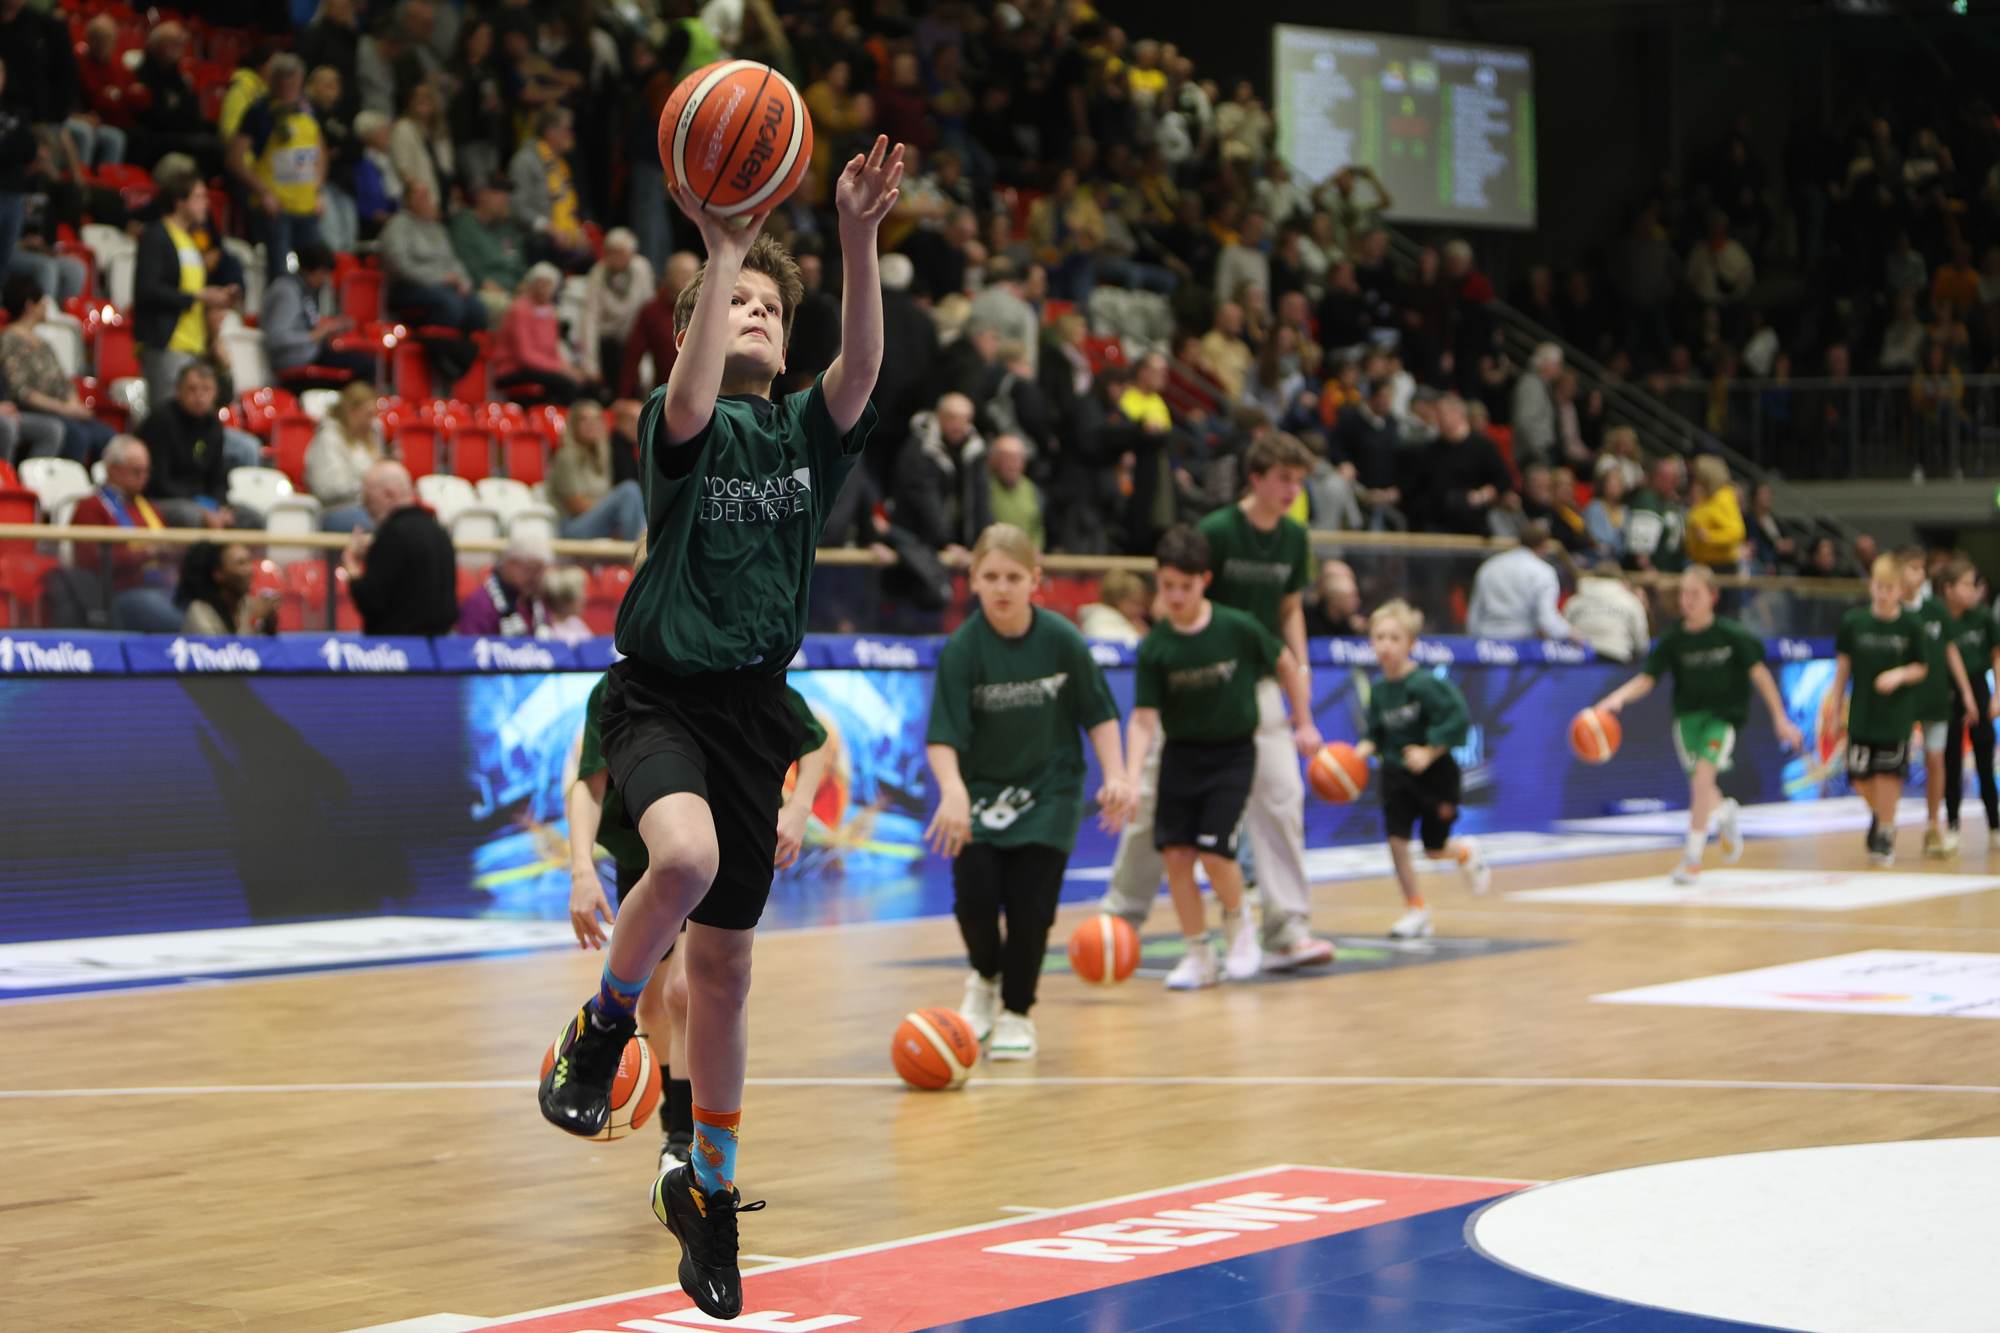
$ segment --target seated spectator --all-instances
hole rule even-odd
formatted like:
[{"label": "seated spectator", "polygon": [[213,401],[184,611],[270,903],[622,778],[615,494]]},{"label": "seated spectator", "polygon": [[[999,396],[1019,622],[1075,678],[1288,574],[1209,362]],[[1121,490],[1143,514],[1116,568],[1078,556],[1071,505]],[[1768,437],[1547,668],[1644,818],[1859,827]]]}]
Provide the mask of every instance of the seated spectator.
[{"label": "seated spectator", "polygon": [[319,198],[328,163],[321,126],[303,96],[304,66],[297,56],[286,53],[272,60],[270,92],[250,107],[229,143],[229,169],[244,184],[251,202],[248,210],[252,236],[267,247],[267,273],[274,282],[289,271],[292,252],[321,244],[318,222]]},{"label": "seated spectator", "polygon": [[[388,139],[388,155],[406,188],[420,185],[428,189],[441,210],[451,197],[451,187],[456,175],[454,148],[447,119],[445,98],[435,85],[427,81],[416,84],[407,94],[402,115],[392,124]],[[357,116],[356,131],[361,129]]]},{"label": "seated spectator", "polygon": [[1651,636],[1645,603],[1627,583],[1622,567],[1615,560],[1600,561],[1590,573],[1578,579],[1576,592],[1563,608],[1563,616],[1578,637],[1602,657],[1618,663],[1632,663],[1648,652]]},{"label": "seated spectator", "polygon": [[580,614],[587,595],[587,574],[580,566],[564,566],[547,570],[542,578],[541,595],[549,616],[547,637],[573,646],[594,636],[594,632]]},{"label": "seated spectator", "polygon": [[77,58],[83,110],[72,113],[65,124],[84,166],[98,166],[124,162],[128,143],[128,132],[135,123],[135,114],[150,107],[150,93],[125,63],[117,48],[118,24],[107,14],[98,14],[85,27],[85,49]]},{"label": "seated spectator", "polygon": [[460,209],[451,216],[449,229],[456,254],[488,310],[490,323],[503,317],[527,272],[526,239],[511,217],[511,197],[505,189],[488,184],[476,190],[472,207]]},{"label": "seated spectator", "polygon": [[1217,306],[1212,328],[1199,342],[1203,368],[1232,401],[1242,396],[1253,355],[1243,336],[1245,313],[1236,303],[1226,301]]},{"label": "seated spectator", "polygon": [[589,379],[600,384],[614,384],[623,367],[625,347],[641,310],[655,294],[652,265],[638,253],[637,237],[628,228],[618,227],[605,234],[602,258],[589,270],[578,332],[579,364]]},{"label": "seated spectator", "polygon": [[[699,260],[689,251],[675,252],[664,265],[652,298],[640,309],[627,340],[615,390],[621,397],[640,397],[666,382],[677,356],[674,310],[680,293],[699,271]],[[642,379],[642,370],[649,355],[652,361],[650,376]]]},{"label": "seated spectator", "polygon": [[1266,339],[1254,362],[1243,394],[1243,404],[1261,409],[1273,422],[1284,419],[1291,410],[1297,397],[1306,390],[1307,382],[1297,331],[1289,326],[1280,326]]},{"label": "seated spectator", "polygon": [[1600,475],[1593,496],[1583,512],[1585,529],[1599,557],[1622,561],[1626,553],[1625,531],[1628,509],[1625,500],[1627,494],[1626,473],[1621,469],[1613,467]]},{"label": "seated spectator", "polygon": [[530,269],[522,285],[521,292],[502,321],[492,346],[491,368],[496,386],[502,390],[531,386],[541,391],[536,396],[565,407],[576,399],[588,377],[570,357],[560,338],[555,296],[563,275],[553,263],[539,262]]},{"label": "seated spectator", "polygon": [[1821,535],[1812,544],[1801,572],[1804,577],[1825,579],[1848,577],[1848,572],[1843,564],[1838,547],[1833,538]]},{"label": "seated spectator", "polygon": [[353,321],[345,316],[322,313],[321,302],[330,297],[335,267],[333,253],[316,241],[300,246],[297,274],[285,273],[273,279],[264,294],[260,321],[267,357],[275,374],[282,379],[286,371],[310,365],[349,370],[358,379],[372,383],[376,372],[376,357],[364,352],[333,349],[331,339],[352,327]]},{"label": "seated spectator", "polygon": [[[1238,241],[1223,248],[1218,258],[1214,281],[1216,293],[1233,297],[1247,284],[1255,284],[1259,293],[1268,294],[1271,289],[1271,271],[1269,258],[1264,249],[1266,219],[1261,213],[1251,212],[1244,216],[1239,231]],[[1269,314],[1267,306],[1249,312],[1261,317]]]},{"label": "seated spectator", "polygon": [[1925,289],[1929,284],[1928,266],[1923,254],[1912,245],[1910,233],[1907,228],[1897,228],[1890,251],[1883,261],[1884,286],[1892,294],[1914,293]]},{"label": "seated spectator", "polygon": [[1555,384],[1563,372],[1563,353],[1554,343],[1543,343],[1534,348],[1527,373],[1517,376],[1512,394],[1510,419],[1515,463],[1519,466],[1554,463],[1558,455],[1558,428]]},{"label": "seated spectator", "polygon": [[566,156],[575,146],[576,138],[572,113],[561,106],[547,106],[535,117],[535,136],[522,144],[509,165],[513,218],[527,238],[528,258],[548,262],[565,271],[580,272],[589,266],[593,259],[582,231],[581,201]]},{"label": "seated spectator", "polygon": [[970,207],[952,207],[940,228],[918,228],[903,242],[902,252],[909,256],[915,268],[917,284],[935,300],[966,292],[968,276],[975,256],[985,258],[985,248],[978,244],[978,218]]},{"label": "seated spectator", "polygon": [[[841,334],[841,314],[839,298],[824,288],[824,263],[819,255],[809,253],[797,255],[802,294],[793,316],[792,330],[787,340],[785,370],[774,387],[774,397],[807,390],[818,376],[828,369],[838,354]],[[622,347],[619,359],[605,362],[607,369],[615,374],[623,359]]]},{"label": "seated spectator", "polygon": [[208,265],[194,234],[208,221],[210,205],[207,185],[198,177],[193,160],[177,155],[161,161],[154,174],[160,216],[140,233],[135,265],[132,331],[151,403],[164,403],[173,395],[181,369],[206,354],[210,344],[206,315],[209,308],[227,308],[240,293],[208,283]]},{"label": "seated spectator", "polygon": [[1723,310],[1725,327],[1732,336],[1740,335],[1737,317],[1755,281],[1755,268],[1748,251],[1730,235],[1728,215],[1717,211],[1710,215],[1706,237],[1690,250],[1685,267],[1687,280],[1697,300],[1705,306]]},{"label": "seated spectator", "polygon": [[[180,629],[184,614],[174,603],[169,591],[174,583],[173,564],[179,549],[160,543],[112,543],[110,628],[131,632],[172,633]],[[150,459],[144,444],[130,435],[113,436],[104,452],[105,482],[78,502],[69,520],[73,525],[165,529],[168,525],[144,495],[150,472]],[[75,566],[102,576],[100,543],[78,543],[74,553]]]},{"label": "seated spectator", "polygon": [[1368,341],[1370,335],[1371,317],[1367,302],[1360,288],[1353,262],[1340,258],[1332,264],[1318,311],[1320,342],[1328,348],[1353,348]]},{"label": "seated spectator", "polygon": [[1755,573],[1767,575],[1796,572],[1799,561],[1799,541],[1775,513],[1773,491],[1769,483],[1761,482],[1753,486],[1750,495],[1750,511],[1746,518],[1748,537],[1752,545],[1752,560]]},{"label": "seated spectator", "polygon": [[554,558],[546,542],[540,538],[521,536],[510,540],[497,563],[461,604],[455,634],[513,637],[546,637],[550,624],[549,613],[539,597],[541,579]]},{"label": "seated spectator", "polygon": [[1681,499],[1684,472],[1679,457],[1665,454],[1653,463],[1647,482],[1632,498],[1627,524],[1627,560],[1636,569],[1676,573],[1684,566],[1686,508]]},{"label": "seated spectator", "polygon": [[176,21],[156,23],[148,32],[137,79],[147,93],[147,106],[135,125],[129,161],[148,167],[168,152],[182,152],[194,158],[204,179],[220,173],[223,168],[223,145],[201,111],[197,92],[180,66],[186,52],[186,30]]},{"label": "seated spectator", "polygon": [[819,208],[832,205],[832,185],[847,160],[856,152],[874,116],[874,103],[868,92],[852,90],[852,65],[847,59],[834,59],[827,64],[819,81],[808,85],[803,94],[813,126],[813,145],[805,188],[812,204]]},{"label": "seated spectator", "polygon": [[561,516],[561,535],[566,539],[600,539],[635,540],[647,530],[646,508],[637,480],[615,480],[610,434],[603,410],[595,401],[580,398],[570,409],[562,443],[553,458],[547,483],[548,497]]},{"label": "seated spectator", "polygon": [[1111,569],[1102,576],[1097,600],[1079,609],[1079,627],[1085,638],[1109,641],[1136,648],[1146,636],[1154,594],[1141,574],[1125,569]]},{"label": "seated spectator", "polygon": [[890,495],[890,510],[894,523],[930,548],[961,561],[982,531],[994,521],[987,472],[987,446],[974,427],[974,403],[963,394],[949,393],[940,398],[934,411],[919,413],[911,421],[911,433],[896,461]]},{"label": "seated spectator", "polygon": [[1893,317],[1884,328],[1877,364],[1880,370],[1886,372],[1915,370],[1927,336],[1925,327],[1917,315],[1915,296],[1908,291],[1895,296]]},{"label": "seated spectator", "polygon": [[1489,515],[1514,492],[1513,476],[1489,435],[1473,430],[1464,400],[1456,394],[1445,394],[1437,400],[1438,435],[1422,452],[1419,470],[1424,488],[1420,511],[1425,514],[1427,530],[1483,536],[1490,535]]},{"label": "seated spectator", "polygon": [[1003,433],[995,436],[988,459],[989,510],[994,521],[1013,525],[1028,535],[1039,551],[1046,544],[1045,503],[1039,487],[1027,478],[1028,450],[1026,443],[1016,434]]},{"label": "seated spectator", "polygon": [[1080,190],[1076,169],[1066,166],[1060,171],[1050,192],[1032,203],[1025,226],[1029,244],[1046,271],[1050,294],[1087,310],[1091,291],[1095,285],[1095,255],[1103,241],[1103,220],[1093,196]]},{"label": "seated spectator", "polygon": [[1311,596],[1304,608],[1306,632],[1310,637],[1367,637],[1368,621],[1362,610],[1362,599],[1354,571],[1345,561],[1328,560],[1321,563]]},{"label": "seated spectator", "polygon": [[450,538],[429,509],[420,506],[408,471],[398,462],[387,460],[376,463],[364,477],[361,503],[375,526],[372,534],[355,529],[343,556],[352,601],[362,617],[364,632],[372,636],[404,635],[437,636],[451,633],[459,615],[456,593],[456,557]]},{"label": "seated spectator", "polygon": [[1039,369],[1041,319],[1039,305],[1048,292],[1045,271],[1038,264],[1022,269],[1005,255],[989,258],[985,270],[985,287],[971,303],[968,324],[975,320],[983,327],[992,329],[1001,340],[1019,340],[1027,349],[1031,363]]},{"label": "seated spectator", "polygon": [[1727,464],[1718,456],[1706,453],[1693,459],[1686,520],[1686,555],[1689,562],[1705,565],[1719,573],[1736,574],[1741,547],[1747,534],[1736,490],[1731,481]]},{"label": "seated spectator", "polygon": [[1559,576],[1539,552],[1551,541],[1547,526],[1539,521],[1530,521],[1522,526],[1518,545],[1487,558],[1476,571],[1465,631],[1474,637],[1527,639],[1539,636],[1565,640],[1575,639],[1576,633],[1558,610]]},{"label": "seated spectator", "polygon": [[404,191],[403,181],[389,152],[392,122],[380,112],[364,110],[354,118],[354,134],[362,147],[359,159],[354,166],[354,195],[361,241],[377,240],[390,218],[402,207]]},{"label": "seated spectator", "polygon": [[55,351],[33,331],[49,314],[50,302],[37,281],[24,273],[13,273],[0,288],[0,304],[10,320],[0,339],[0,372],[20,411],[23,428],[33,425],[46,431],[46,422],[53,422],[63,433],[60,455],[87,467],[109,443],[115,431],[97,419],[79,397],[75,384],[64,372]]},{"label": "seated spectator", "polygon": [[425,184],[412,184],[403,209],[391,218],[381,232],[380,259],[387,282],[388,308],[413,324],[446,327],[468,334],[487,328],[487,309],[474,293],[471,275],[460,261],[448,231],[439,218],[437,199]]},{"label": "seated spectator", "polygon": [[1366,399],[1340,412],[1328,443],[1328,458],[1350,498],[1344,503],[1336,492],[1326,497],[1328,509],[1338,511],[1353,507],[1355,518],[1371,530],[1408,531],[1408,517],[1402,509],[1404,460],[1399,425],[1392,411],[1397,385],[1390,375],[1378,375],[1370,384]]},{"label": "seated spectator", "polygon": [[146,445],[153,465],[146,495],[171,526],[179,528],[262,528],[263,516],[251,510],[235,511],[227,501],[229,465],[222,424],[217,412],[217,386],[214,374],[202,361],[183,366],[171,398],[153,408],[136,433]]},{"label": "seated spectator", "polygon": [[384,456],[379,424],[377,393],[373,386],[359,381],[349,384],[323,418],[305,454],[304,477],[307,489],[322,506],[321,530],[328,532],[373,531],[373,520],[362,502],[364,478]]},{"label": "seated spectator", "polygon": [[248,547],[239,543],[220,544],[203,541],[190,546],[184,556],[174,601],[185,613],[179,629],[182,634],[204,636],[277,634],[277,592],[251,593],[257,566]]},{"label": "seated spectator", "polygon": [[1583,505],[1578,502],[1578,486],[1574,471],[1566,466],[1551,469],[1551,526],[1553,534],[1566,550],[1573,554],[1592,553],[1595,541],[1590,537],[1583,515]]}]

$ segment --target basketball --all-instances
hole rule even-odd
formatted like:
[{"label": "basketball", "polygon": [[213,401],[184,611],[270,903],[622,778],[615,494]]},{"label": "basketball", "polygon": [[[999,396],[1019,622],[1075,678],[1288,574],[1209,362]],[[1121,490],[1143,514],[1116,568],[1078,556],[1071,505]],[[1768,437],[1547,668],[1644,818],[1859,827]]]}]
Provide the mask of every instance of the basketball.
[{"label": "basketball", "polygon": [[940,1007],[928,1007],[907,1015],[897,1028],[892,1045],[892,1060],[899,1076],[913,1088],[929,1091],[952,1089],[963,1086],[979,1058],[979,1044],[968,1021],[956,1011]]},{"label": "basketball", "polygon": [[1128,980],[1137,969],[1140,953],[1140,943],[1137,933],[1125,919],[1111,914],[1098,914],[1081,923],[1073,933],[1068,944],[1068,957],[1072,968],[1078,977],[1091,985],[1110,986]]},{"label": "basketball", "polygon": [[[604,1130],[589,1141],[612,1141],[626,1136],[645,1124],[659,1104],[662,1093],[662,1078],[647,1041],[635,1035],[628,1041],[619,1063],[612,1087],[610,1116]],[[546,1078],[555,1061],[556,1051],[553,1044],[545,1054],[540,1076]]]},{"label": "basketball", "polygon": [[810,163],[813,139],[811,123],[798,91],[784,75],[755,61],[731,60],[711,64],[688,75],[674,90],[663,110],[658,129],[660,156],[669,182],[685,183],[712,213],[725,217],[764,212],[784,201],[801,184]]},{"label": "basketball", "polygon": [[1354,800],[1366,786],[1368,778],[1367,763],[1350,744],[1336,741],[1325,744],[1309,764],[1308,777],[1314,792],[1328,802],[1343,804]]},{"label": "basketball", "polygon": [[1622,739],[1622,729],[1616,715],[1602,709],[1592,708],[1578,713],[1572,722],[1569,735],[1572,748],[1579,759],[1590,764],[1602,764],[1609,760],[1619,747]]}]

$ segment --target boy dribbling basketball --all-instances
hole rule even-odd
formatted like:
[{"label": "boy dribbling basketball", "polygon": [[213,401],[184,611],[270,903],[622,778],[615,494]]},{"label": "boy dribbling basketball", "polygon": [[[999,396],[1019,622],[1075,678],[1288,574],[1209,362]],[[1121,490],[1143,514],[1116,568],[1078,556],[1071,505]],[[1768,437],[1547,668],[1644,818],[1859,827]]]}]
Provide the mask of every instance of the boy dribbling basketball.
[{"label": "boy dribbling basketball", "polygon": [[1849,610],[1837,628],[1835,672],[1822,704],[1821,735],[1839,734],[1839,709],[1851,680],[1853,688],[1846,723],[1846,767],[1851,784],[1868,804],[1872,817],[1866,843],[1868,859],[1878,867],[1894,865],[1896,812],[1907,770],[1916,701],[1913,687],[1926,678],[1922,628],[1903,606],[1902,566],[1896,556],[1885,554],[1871,568],[1870,605]]},{"label": "boy dribbling basketball", "polygon": [[741,1313],[737,1214],[764,1206],[742,1204],[735,1185],[753,935],[771,886],[783,781],[804,731],[785,699],[783,673],[802,641],[815,549],[825,519],[875,420],[869,398],[882,357],[883,323],[876,245],[878,226],[896,202],[902,152],[882,138],[848,164],[835,187],[845,280],[840,354],[811,388],[774,403],[769,397],[803,287],[789,252],[760,233],[766,213],[739,227],[708,213],[683,184],[673,186],[674,200],[700,230],[709,259],[675,304],[678,356],[666,385],[649,398],[640,421],[640,466],[651,554],[620,604],[616,641],[625,658],[610,670],[600,721],[607,770],[647,848],[648,866],[614,923],[599,993],[584,1005],[557,1042],[557,1058],[538,1092],[544,1117],[586,1138],[605,1124],[618,1057],[636,1028],[633,1011],[655,967],[686,921],[688,1008],[686,1064],[691,1078],[695,1139],[689,1163],[665,1170],[654,1186],[654,1212],[682,1244],[679,1282],[705,1314],[724,1320]]},{"label": "boy dribbling basketball", "polygon": [[1732,769],[1738,732],[1747,725],[1753,689],[1763,698],[1781,742],[1794,750],[1804,745],[1803,734],[1790,720],[1768,665],[1763,642],[1738,622],[1715,615],[1719,592],[1709,568],[1696,563],[1682,573],[1678,594],[1682,619],[1659,635],[1639,674],[1606,696],[1597,706],[1616,715],[1627,704],[1647,695],[1667,671],[1674,675],[1672,732],[1676,753],[1690,781],[1690,812],[1682,859],[1672,873],[1673,882],[1684,885],[1698,882],[1711,818],[1717,816],[1725,861],[1735,863],[1743,852],[1737,801],[1722,797],[1717,778]]},{"label": "boy dribbling basketball", "polygon": [[1107,831],[1121,826],[1136,798],[1126,782],[1116,703],[1085,639],[1065,618],[1030,602],[1041,576],[1038,554],[1027,533],[1006,523],[984,529],[971,552],[970,584],[980,606],[949,638],[938,659],[927,739],[928,760],[940,787],[940,803],[925,836],[936,853],[953,858],[954,911],[973,968],[960,1009],[993,1060],[1026,1060],[1036,1055],[1037,1037],[1029,1011],[1033,1006],[1066,867],[1083,814],[1085,765],[1078,732],[1088,732],[1104,776],[1098,799]]},{"label": "boy dribbling basketball", "polygon": [[1401,599],[1391,599],[1369,616],[1370,643],[1382,673],[1372,681],[1367,704],[1368,734],[1354,749],[1364,759],[1379,754],[1385,834],[1407,911],[1388,933],[1396,939],[1429,938],[1434,932],[1430,910],[1422,897],[1409,847],[1411,830],[1417,827],[1428,859],[1455,861],[1474,893],[1483,895],[1490,887],[1492,873],[1475,838],[1450,836],[1459,811],[1462,775],[1452,751],[1466,744],[1471,719],[1462,693],[1447,680],[1422,669],[1411,654],[1423,622],[1422,613]]},{"label": "boy dribbling basketball", "polygon": [[[1127,782],[1136,791],[1156,729],[1164,733],[1152,832],[1155,847],[1162,853],[1170,894],[1187,943],[1187,952],[1165,981],[1168,989],[1191,990],[1217,985],[1222,973],[1237,981],[1255,976],[1262,966],[1262,948],[1246,905],[1235,844],[1257,768],[1258,680],[1274,671],[1291,704],[1294,745],[1301,754],[1315,754],[1322,743],[1311,714],[1307,682],[1291,651],[1250,615],[1212,602],[1205,594],[1212,578],[1209,542],[1198,530],[1182,524],[1165,534],[1158,548],[1158,589],[1167,615],[1151,629],[1138,654],[1136,700],[1126,744]],[[1194,872],[1199,860],[1222,907],[1226,944],[1225,962],[1218,969]]]}]

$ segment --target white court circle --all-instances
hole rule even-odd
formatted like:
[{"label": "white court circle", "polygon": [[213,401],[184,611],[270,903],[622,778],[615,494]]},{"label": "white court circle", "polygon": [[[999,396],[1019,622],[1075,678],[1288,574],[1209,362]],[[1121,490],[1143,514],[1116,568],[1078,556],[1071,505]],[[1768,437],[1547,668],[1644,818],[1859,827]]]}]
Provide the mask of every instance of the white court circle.
[{"label": "white court circle", "polygon": [[2000,1326],[2000,1264],[1993,1259],[2000,1230],[2000,1138],[1961,1138],[1788,1150],[1660,1164],[1561,1181],[1508,1197],[1478,1215],[1471,1238],[1489,1257],[1537,1278],[1619,1301],[1812,1333],[1988,1333]]}]

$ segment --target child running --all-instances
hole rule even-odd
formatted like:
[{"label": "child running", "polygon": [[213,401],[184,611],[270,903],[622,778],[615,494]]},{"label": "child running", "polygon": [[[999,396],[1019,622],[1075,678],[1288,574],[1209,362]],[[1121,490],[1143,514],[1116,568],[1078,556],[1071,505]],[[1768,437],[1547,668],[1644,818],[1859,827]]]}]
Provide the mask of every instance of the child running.
[{"label": "child running", "polygon": [[1041,580],[1039,553],[1022,529],[998,522],[984,529],[971,552],[970,585],[980,605],[950,637],[938,659],[926,748],[941,800],[925,836],[934,852],[953,859],[954,909],[972,966],[960,1009],[993,1060],[1027,1060],[1038,1050],[1031,1014],[1067,864],[1083,814],[1085,764],[1078,731],[1087,731],[1105,779],[1097,795],[1103,827],[1116,832],[1136,802],[1126,777],[1116,703],[1083,635],[1062,616],[1031,604]]},{"label": "child running", "polygon": [[[1167,616],[1152,628],[1138,653],[1136,699],[1127,741],[1128,784],[1136,791],[1156,729],[1164,734],[1152,831],[1154,846],[1162,853],[1169,889],[1188,951],[1166,979],[1168,989],[1191,990],[1217,985],[1220,971],[1236,981],[1254,977],[1263,963],[1260,942],[1246,905],[1235,843],[1258,763],[1255,738],[1259,723],[1257,681],[1274,671],[1291,705],[1293,746],[1302,754],[1315,754],[1322,743],[1312,719],[1307,681],[1291,651],[1251,615],[1210,601],[1211,552],[1205,535],[1183,524],[1166,532],[1158,548],[1158,591]],[[1227,953],[1219,970],[1194,872],[1199,859],[1222,908]]]},{"label": "child running", "polygon": [[808,390],[770,400],[803,287],[795,261],[779,242],[760,235],[766,213],[740,225],[707,212],[683,184],[673,187],[675,201],[700,231],[709,259],[675,303],[678,356],[665,386],[648,399],[640,421],[640,480],[647,507],[650,555],[620,605],[615,643],[625,658],[610,669],[600,716],[603,759],[647,851],[647,868],[616,916],[599,990],[567,1025],[537,1097],[545,1119],[586,1138],[603,1128],[619,1054],[636,1029],[634,1009],[660,959],[686,922],[688,1013],[685,1061],[691,1082],[695,1142],[689,1163],[666,1170],[654,1185],[653,1211],[681,1243],[680,1286],[709,1317],[732,1320],[742,1311],[737,1215],[764,1205],[742,1203],[734,1181],[748,1042],[747,1009],[754,931],[771,887],[783,781],[805,733],[785,698],[783,672],[801,645],[816,547],[827,516],[876,419],[869,400],[882,359],[883,321],[876,232],[897,199],[903,156],[879,136],[868,154],[851,159],[835,188],[844,273],[841,352]]},{"label": "child running", "polygon": [[1846,767],[1851,784],[1870,806],[1871,822],[1866,844],[1868,859],[1878,867],[1894,866],[1896,810],[1907,771],[1916,700],[1913,687],[1926,679],[1922,626],[1904,609],[1902,566],[1897,556],[1884,553],[1871,567],[1870,605],[1849,610],[1838,625],[1835,673],[1822,703],[1821,735],[1839,735],[1841,704],[1851,680],[1853,688],[1846,719]]},{"label": "child running", "polygon": [[1422,613],[1401,599],[1391,599],[1369,616],[1369,637],[1381,674],[1372,681],[1367,704],[1368,734],[1354,749],[1364,759],[1378,754],[1385,833],[1407,912],[1388,932],[1395,939],[1429,938],[1435,933],[1431,913],[1421,893],[1409,845],[1412,826],[1418,826],[1427,858],[1455,861],[1473,893],[1483,895],[1491,886],[1491,871],[1474,837],[1450,837],[1461,799],[1461,771],[1451,751],[1465,744],[1471,723],[1463,694],[1445,678],[1421,669],[1411,654],[1423,623]]},{"label": "child running", "polygon": [[1738,732],[1748,724],[1752,690],[1763,698],[1781,742],[1794,750],[1804,745],[1803,735],[1788,717],[1761,640],[1737,621],[1717,616],[1718,589],[1710,568],[1694,563],[1681,574],[1678,593],[1681,620],[1660,634],[1639,673],[1595,705],[1613,714],[1650,693],[1666,672],[1674,676],[1672,737],[1677,755],[1690,783],[1689,824],[1681,860],[1671,875],[1674,883],[1685,885],[1698,882],[1712,817],[1717,819],[1725,862],[1736,863],[1743,851],[1738,802],[1721,794],[1717,778],[1732,769]]},{"label": "child running", "polygon": [[1957,670],[1965,677],[1963,688],[1954,692],[1951,722],[1944,749],[1945,771],[1944,799],[1947,822],[1943,840],[1946,852],[1957,852],[1960,841],[1959,816],[1963,791],[1964,736],[1969,732],[1987,821],[1989,847],[2000,847],[2000,788],[1996,788],[1994,761],[1995,752],[1993,718],[2000,712],[2000,696],[1993,695],[1988,685],[1988,669],[2000,670],[2000,627],[1986,601],[1984,582],[1974,564],[1962,555],[1956,555],[1942,569],[1937,579],[1950,617],[1946,631],[1958,660]]},{"label": "child running", "polygon": [[1969,692],[1962,666],[1957,664],[1947,627],[1951,617],[1942,596],[1932,594],[1925,551],[1921,546],[1911,545],[1899,551],[1903,607],[1921,627],[1926,676],[1913,690],[1916,725],[1921,732],[1925,761],[1926,822],[1922,853],[1926,859],[1941,859],[1948,855],[1942,813],[1946,784],[1946,742],[1956,731],[1950,725],[1955,705],[1954,680],[1960,692]]}]

